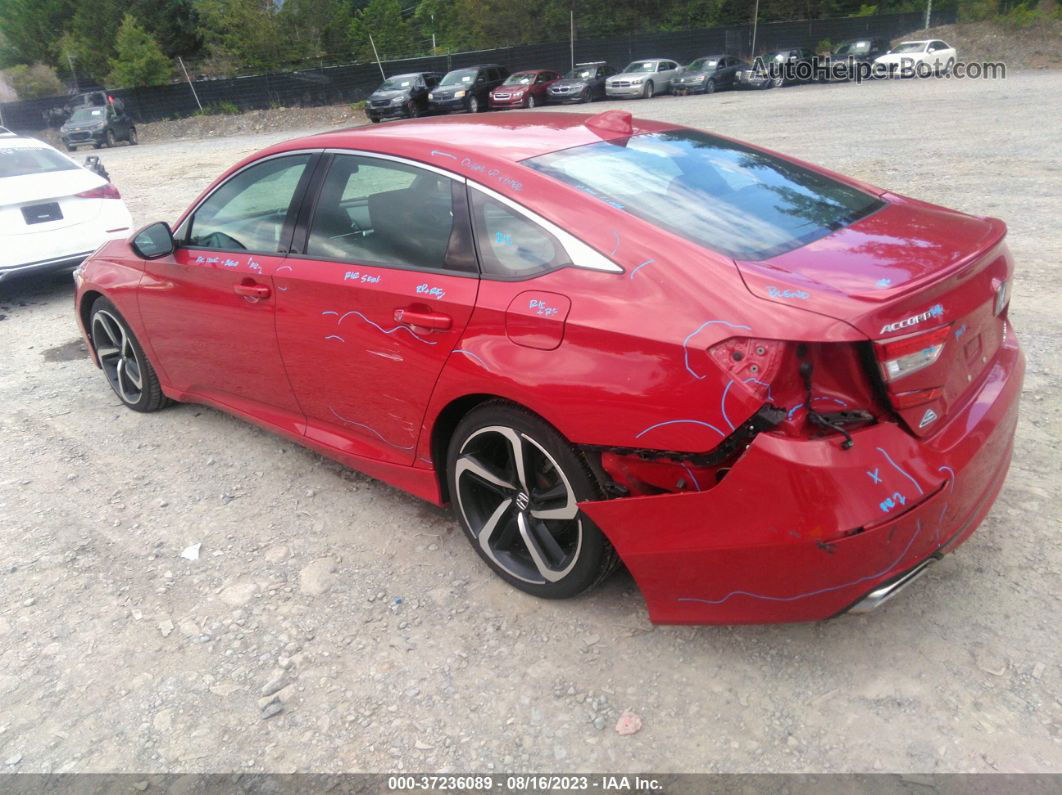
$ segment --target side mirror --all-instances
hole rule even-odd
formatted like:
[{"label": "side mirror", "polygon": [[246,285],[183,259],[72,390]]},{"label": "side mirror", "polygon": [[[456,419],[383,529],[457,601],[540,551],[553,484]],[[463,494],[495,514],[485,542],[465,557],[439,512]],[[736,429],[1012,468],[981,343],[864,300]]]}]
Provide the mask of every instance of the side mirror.
[{"label": "side mirror", "polygon": [[133,237],[131,245],[135,253],[143,259],[155,259],[172,254],[175,249],[175,244],[171,230],[167,222],[156,222],[143,228]]}]

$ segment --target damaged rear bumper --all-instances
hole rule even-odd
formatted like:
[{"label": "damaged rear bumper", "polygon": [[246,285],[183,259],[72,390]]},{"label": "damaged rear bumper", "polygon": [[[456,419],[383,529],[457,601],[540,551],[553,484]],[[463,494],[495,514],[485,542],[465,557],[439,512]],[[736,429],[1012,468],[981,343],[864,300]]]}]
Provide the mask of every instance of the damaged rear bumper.
[{"label": "damaged rear bumper", "polygon": [[920,441],[891,423],[882,423],[854,433],[855,447],[843,451],[835,439],[799,441],[770,434],[759,434],[725,478],[707,491],[627,498],[581,503],[581,507],[609,538],[643,592],[652,622],[692,624],[761,623],[826,619],[861,604],[874,604],[875,591],[901,581],[925,561],[953,550],[971,534],[989,510],[1004,481],[1012,453],[1024,367],[1022,354],[1011,334],[974,395],[935,435]]}]

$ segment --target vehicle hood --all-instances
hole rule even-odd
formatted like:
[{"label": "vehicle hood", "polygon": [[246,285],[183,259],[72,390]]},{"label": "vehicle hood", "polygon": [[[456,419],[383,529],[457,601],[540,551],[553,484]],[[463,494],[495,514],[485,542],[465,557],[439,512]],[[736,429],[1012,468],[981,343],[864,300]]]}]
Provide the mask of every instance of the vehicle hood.
[{"label": "vehicle hood", "polygon": [[373,92],[368,99],[372,100],[392,100],[397,97],[408,97],[410,92],[409,89],[397,89],[399,90],[377,91]]},{"label": "vehicle hood", "polygon": [[551,85],[551,87],[576,87],[585,85],[594,78],[581,79],[575,78],[564,78],[554,81]]},{"label": "vehicle hood", "polygon": [[67,122],[61,126],[60,131],[70,132],[77,131],[91,131],[106,128],[106,122],[76,123]]},{"label": "vehicle hood", "polygon": [[31,174],[13,177],[0,178],[0,204],[15,205],[44,201],[72,195],[105,184],[106,180],[99,176],[82,168],[38,174]]},{"label": "vehicle hood", "polygon": [[698,82],[708,76],[711,73],[702,69],[697,71],[687,71],[676,77],[674,82]]},{"label": "vehicle hood", "polygon": [[[756,297],[812,311],[847,322],[871,338],[879,338],[884,325],[927,310],[943,299],[947,277],[964,270],[966,266],[1000,242],[1005,234],[1005,225],[997,219],[975,217],[893,194],[883,193],[884,207],[859,221],[794,250],[766,260],[736,262],[747,287]],[[943,319],[950,320],[946,301]]]}]

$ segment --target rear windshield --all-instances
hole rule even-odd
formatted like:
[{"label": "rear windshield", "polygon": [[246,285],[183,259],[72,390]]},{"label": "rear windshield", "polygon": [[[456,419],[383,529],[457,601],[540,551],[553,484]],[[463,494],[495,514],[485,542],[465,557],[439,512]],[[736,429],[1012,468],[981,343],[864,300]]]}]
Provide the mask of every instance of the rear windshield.
[{"label": "rear windshield", "polygon": [[43,148],[6,148],[0,147],[0,178],[15,177],[33,174],[78,169],[77,165],[54,150]]},{"label": "rear windshield", "polygon": [[884,206],[878,198],[777,157],[697,131],[683,130],[640,135],[616,142],[605,141],[562,150],[526,160],[525,164],[662,228],[712,250],[743,260],[762,260],[799,247],[850,224]]}]

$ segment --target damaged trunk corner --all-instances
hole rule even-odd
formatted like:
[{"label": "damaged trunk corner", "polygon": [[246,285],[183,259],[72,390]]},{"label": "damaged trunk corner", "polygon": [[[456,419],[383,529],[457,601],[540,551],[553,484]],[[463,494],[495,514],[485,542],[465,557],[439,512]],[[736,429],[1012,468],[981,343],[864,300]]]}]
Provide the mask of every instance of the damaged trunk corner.
[{"label": "damaged trunk corner", "polygon": [[715,448],[704,453],[670,451],[642,448],[585,445],[581,447],[584,456],[602,487],[607,499],[664,494],[707,491],[722,481],[757,435],[773,428],[785,419],[786,410],[766,403],[751,417],[739,426]]}]

